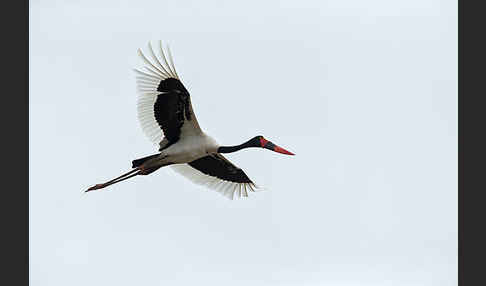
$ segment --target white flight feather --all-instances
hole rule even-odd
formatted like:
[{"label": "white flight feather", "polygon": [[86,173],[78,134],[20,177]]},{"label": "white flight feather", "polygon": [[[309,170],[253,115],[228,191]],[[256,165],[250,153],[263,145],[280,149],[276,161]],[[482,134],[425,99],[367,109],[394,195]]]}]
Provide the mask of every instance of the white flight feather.
[{"label": "white flight feather", "polygon": [[237,199],[245,197],[248,197],[247,186],[252,192],[263,190],[263,189],[253,184],[249,183],[237,183],[224,180],[211,176],[205,174],[187,164],[176,164],[170,166],[175,172],[185,177],[195,184],[203,186],[216,191],[226,197],[232,200],[236,198]]},{"label": "white flight feather", "polygon": [[138,54],[145,64],[142,68],[144,69],[143,71],[139,69],[133,69],[138,74],[136,78],[138,96],[137,107],[138,118],[144,134],[155,144],[159,144],[164,137],[163,131],[158,124],[154,115],[154,105],[157,99],[157,96],[162,93],[156,90],[160,82],[170,77],[179,79],[175,69],[171,54],[168,55],[172,65],[172,67],[167,61],[161,42],[160,43],[160,53],[159,58],[155,53],[150,41],[148,45],[150,55],[155,64],[145,56],[141,49],[138,49]]}]

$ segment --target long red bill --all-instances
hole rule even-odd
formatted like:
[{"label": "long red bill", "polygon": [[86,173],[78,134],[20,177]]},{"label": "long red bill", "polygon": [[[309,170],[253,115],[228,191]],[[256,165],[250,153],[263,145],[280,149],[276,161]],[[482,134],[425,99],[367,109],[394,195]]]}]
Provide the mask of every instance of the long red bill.
[{"label": "long red bill", "polygon": [[295,155],[295,154],[288,151],[283,148],[282,148],[278,146],[276,144],[273,150],[273,151],[284,154],[291,155]]},{"label": "long red bill", "polygon": [[269,141],[262,137],[260,137],[260,143],[261,147],[274,151],[280,153],[288,155],[295,155],[295,154],[290,152],[279,146]]}]

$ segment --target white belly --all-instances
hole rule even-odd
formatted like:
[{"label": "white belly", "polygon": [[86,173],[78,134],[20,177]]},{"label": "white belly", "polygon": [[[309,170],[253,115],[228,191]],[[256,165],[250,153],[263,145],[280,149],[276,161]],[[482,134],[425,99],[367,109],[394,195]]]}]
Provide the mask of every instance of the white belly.
[{"label": "white belly", "polygon": [[195,160],[205,156],[217,150],[217,145],[215,141],[209,137],[204,134],[202,135],[186,136],[179,139],[180,140],[161,152],[164,157],[167,156],[165,160],[172,163],[187,163]]}]

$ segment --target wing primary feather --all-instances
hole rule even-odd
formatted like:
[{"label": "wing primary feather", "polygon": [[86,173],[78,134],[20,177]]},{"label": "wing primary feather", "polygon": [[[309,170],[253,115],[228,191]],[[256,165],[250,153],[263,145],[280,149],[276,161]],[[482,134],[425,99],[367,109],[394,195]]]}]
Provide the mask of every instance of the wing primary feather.
[{"label": "wing primary feather", "polygon": [[219,191],[224,197],[225,188],[226,190],[227,185],[225,181],[222,181],[222,183],[219,188],[221,190]]},{"label": "wing primary feather", "polygon": [[228,181],[226,186],[225,186],[223,194],[230,199],[233,200],[233,194],[234,196],[233,187],[233,183],[229,182]]},{"label": "wing primary feather", "polygon": [[138,85],[138,86],[142,87],[146,87],[155,88],[151,91],[156,90],[157,86],[156,84],[152,83],[143,82],[139,82]]},{"label": "wing primary feather", "polygon": [[205,183],[203,184],[206,186],[210,186],[214,184],[218,179],[217,178],[213,178],[209,180]]},{"label": "wing primary feather", "polygon": [[221,188],[223,183],[225,182],[221,180],[215,185],[215,189],[217,192],[221,192]]},{"label": "wing primary feather", "polygon": [[161,79],[162,78],[149,74],[144,72],[137,69],[132,69],[136,72],[140,74],[154,79],[160,81]]},{"label": "wing primary feather", "polygon": [[156,84],[159,84],[161,80],[159,79],[152,78],[145,76],[137,76],[136,79],[137,82],[140,81],[148,82]]},{"label": "wing primary feather", "polygon": [[176,78],[177,78],[173,72],[174,71],[170,70],[170,66],[165,56],[163,49],[162,41],[160,39],[159,44],[160,49],[162,57],[162,58],[164,62],[167,66],[171,72],[173,77]]},{"label": "wing primary feather", "polygon": [[148,43],[149,49],[149,50],[153,59],[155,59],[155,61],[158,65],[163,71],[165,75],[165,76],[170,77],[170,73],[168,72],[167,71],[164,66],[162,66],[159,60],[155,54],[152,47],[151,42]]},{"label": "wing primary feather", "polygon": [[150,87],[140,86],[140,84],[137,88],[137,90],[143,92],[143,93],[148,92],[152,92],[154,89]]},{"label": "wing primary feather", "polygon": [[136,78],[137,82],[146,82],[155,84],[159,84],[160,80],[158,80],[146,77],[138,76]]},{"label": "wing primary feather", "polygon": [[[157,71],[159,71],[155,73],[157,74],[163,78],[165,78],[166,77],[161,70],[160,70],[155,66],[146,58],[141,49],[138,49],[138,53],[140,57],[144,60],[144,62],[152,67]],[[149,67],[144,67],[147,68]]]},{"label": "wing primary feather", "polygon": [[158,83],[151,81],[141,80],[137,80],[137,84],[153,85],[153,86],[157,87],[158,85]]},{"label": "wing primary feather", "polygon": [[168,51],[169,60],[172,66],[173,71],[176,77],[179,78],[179,77],[176,70],[174,63],[173,58],[169,45],[167,43],[167,53]]},{"label": "wing primary feather", "polygon": [[241,198],[241,184],[238,184],[238,188],[237,197],[240,198]]},{"label": "wing primary feather", "polygon": [[[146,86],[153,87],[157,88],[158,84],[151,82],[139,81],[138,84],[138,86]],[[157,89],[152,90],[154,91]]]},{"label": "wing primary feather", "polygon": [[142,67],[149,72],[160,78],[161,80],[166,79],[164,78],[159,74],[158,73],[147,66]]},{"label": "wing primary feather", "polygon": [[144,87],[140,87],[140,86],[136,89],[139,91],[143,93],[148,92],[152,92],[153,90],[153,88]]},{"label": "wing primary feather", "polygon": [[244,190],[244,197],[248,197],[247,188],[246,184],[247,183],[243,184]]}]

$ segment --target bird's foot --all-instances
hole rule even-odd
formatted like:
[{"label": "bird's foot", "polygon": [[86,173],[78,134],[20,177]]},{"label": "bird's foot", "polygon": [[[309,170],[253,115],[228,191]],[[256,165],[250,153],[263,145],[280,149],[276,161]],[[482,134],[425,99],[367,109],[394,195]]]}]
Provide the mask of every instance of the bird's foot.
[{"label": "bird's foot", "polygon": [[87,190],[84,192],[87,192],[103,188],[107,185],[104,184],[96,184],[96,185],[91,187]]}]

